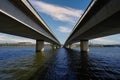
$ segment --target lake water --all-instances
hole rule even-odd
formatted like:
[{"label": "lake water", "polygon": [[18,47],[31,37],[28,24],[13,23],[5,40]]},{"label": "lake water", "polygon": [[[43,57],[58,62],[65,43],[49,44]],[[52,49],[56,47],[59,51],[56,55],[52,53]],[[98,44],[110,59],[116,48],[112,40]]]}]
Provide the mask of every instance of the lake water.
[{"label": "lake water", "polygon": [[95,48],[90,48],[90,52],[88,53],[80,53],[80,52],[79,48],[71,49],[62,48],[55,50],[53,50],[49,48],[45,48],[45,51],[41,53],[35,53],[35,48],[22,48],[18,47],[14,48],[10,47],[0,47],[0,80],[120,80],[120,47],[113,47]]}]

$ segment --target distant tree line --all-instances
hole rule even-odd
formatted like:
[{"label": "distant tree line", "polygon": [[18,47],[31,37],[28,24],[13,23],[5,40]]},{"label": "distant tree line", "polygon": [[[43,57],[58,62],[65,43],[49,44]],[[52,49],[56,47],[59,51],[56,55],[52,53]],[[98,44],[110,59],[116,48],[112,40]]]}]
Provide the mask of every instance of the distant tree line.
[{"label": "distant tree line", "polygon": [[0,47],[35,47],[35,44],[25,44],[13,43],[2,43],[1,42]]},{"label": "distant tree line", "polygon": [[[36,44],[35,43],[27,42],[20,42],[18,43],[0,43],[0,47],[36,47]],[[51,44],[45,44],[44,47],[51,47]]]},{"label": "distant tree line", "polygon": [[[120,47],[120,44],[114,44],[110,45],[100,44],[89,44],[89,47]],[[80,47],[80,44],[73,44],[72,47]]]}]

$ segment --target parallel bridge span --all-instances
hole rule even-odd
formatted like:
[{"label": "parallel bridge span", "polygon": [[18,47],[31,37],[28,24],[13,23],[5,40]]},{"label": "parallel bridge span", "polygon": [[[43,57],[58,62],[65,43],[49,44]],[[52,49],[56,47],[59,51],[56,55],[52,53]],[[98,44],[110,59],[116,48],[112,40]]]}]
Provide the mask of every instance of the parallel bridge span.
[{"label": "parallel bridge span", "polygon": [[64,45],[65,46],[70,45],[76,42],[80,42],[81,40],[81,51],[89,52],[87,51],[89,51],[88,44],[88,40],[101,37],[115,34],[120,33],[120,0],[93,0],[84,13],[75,26],[72,32],[66,41]]},{"label": "parallel bridge span", "polygon": [[60,46],[60,42],[57,39],[53,33],[49,28],[45,22],[44,22],[40,16],[31,5],[28,1],[29,0],[2,0],[0,4],[0,32],[1,32],[14,35],[25,37],[33,39],[37,40],[36,41],[36,51],[42,51],[43,49],[43,41],[49,42],[58,46]]}]

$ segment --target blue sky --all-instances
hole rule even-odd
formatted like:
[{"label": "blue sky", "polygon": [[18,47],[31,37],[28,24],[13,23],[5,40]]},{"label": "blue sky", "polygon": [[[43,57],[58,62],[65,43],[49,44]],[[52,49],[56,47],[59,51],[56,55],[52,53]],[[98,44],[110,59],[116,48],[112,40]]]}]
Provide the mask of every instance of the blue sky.
[{"label": "blue sky", "polygon": [[[78,20],[81,16],[91,1],[92,0],[29,0],[32,5],[40,15],[49,27],[54,33],[59,41],[63,44],[70,34],[73,28],[77,22]],[[1,33],[0,34],[0,43],[5,43],[22,42],[31,42],[35,43],[35,40],[30,39],[21,37],[14,36]],[[91,43],[108,44],[120,44],[120,34],[115,35],[106,37],[99,38],[92,40],[90,40]]]},{"label": "blue sky", "polygon": [[[66,42],[65,41],[68,37],[70,33],[75,25],[75,24],[81,16],[84,11],[90,2],[90,0],[87,0],[86,4],[84,0],[63,0],[65,1],[57,0],[29,0],[30,2],[38,12],[43,19],[55,34],[60,41],[62,43]],[[80,5],[84,4],[83,5],[83,6]]]}]

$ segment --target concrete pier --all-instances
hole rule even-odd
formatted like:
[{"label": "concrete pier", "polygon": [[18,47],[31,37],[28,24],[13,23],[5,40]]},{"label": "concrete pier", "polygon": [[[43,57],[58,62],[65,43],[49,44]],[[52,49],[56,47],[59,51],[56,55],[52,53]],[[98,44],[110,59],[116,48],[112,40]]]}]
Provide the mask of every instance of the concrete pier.
[{"label": "concrete pier", "polygon": [[36,40],[36,52],[40,52],[44,51],[44,41],[42,40]]},{"label": "concrete pier", "polygon": [[89,52],[89,44],[88,40],[81,40],[80,45],[81,52]]},{"label": "concrete pier", "polygon": [[57,45],[57,48],[59,48],[61,47]]},{"label": "concrete pier", "polygon": [[71,49],[71,45],[70,44],[64,47],[69,48]]},{"label": "concrete pier", "polygon": [[54,44],[52,44],[52,48],[53,50],[57,48],[58,47]]}]

